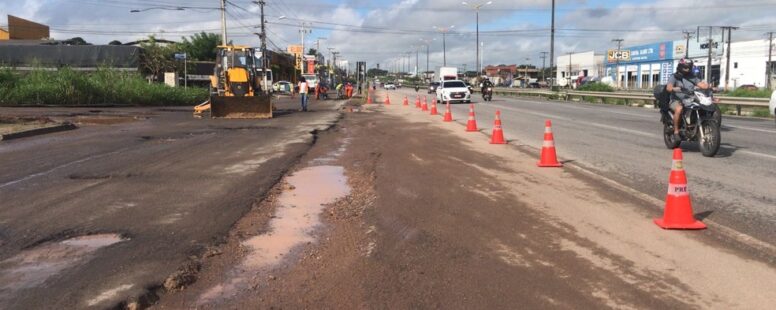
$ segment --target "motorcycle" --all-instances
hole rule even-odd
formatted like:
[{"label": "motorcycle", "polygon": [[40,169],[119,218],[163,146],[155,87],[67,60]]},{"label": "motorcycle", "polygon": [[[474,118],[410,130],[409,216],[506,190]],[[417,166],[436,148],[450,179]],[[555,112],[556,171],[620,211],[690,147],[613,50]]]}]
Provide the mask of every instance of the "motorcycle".
[{"label": "motorcycle", "polygon": [[684,99],[679,133],[681,141],[673,141],[672,137],[674,132],[673,123],[673,111],[669,109],[661,112],[662,116],[661,119],[664,129],[664,142],[667,148],[672,149],[678,147],[682,141],[698,141],[703,156],[712,157],[718,152],[720,145],[721,138],[720,133],[720,116],[719,109],[715,103],[717,101],[713,96],[711,90],[696,90],[691,97]]},{"label": "motorcycle", "polygon": [[493,90],[492,92],[492,87],[486,87],[482,92],[482,94],[483,100],[488,101],[492,101],[492,96]]}]

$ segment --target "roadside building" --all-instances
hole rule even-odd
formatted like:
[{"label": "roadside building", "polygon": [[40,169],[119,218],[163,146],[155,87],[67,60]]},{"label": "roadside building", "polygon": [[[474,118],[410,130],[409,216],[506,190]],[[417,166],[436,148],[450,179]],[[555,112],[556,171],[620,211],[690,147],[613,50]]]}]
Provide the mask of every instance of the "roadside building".
[{"label": "roadside building", "polygon": [[490,81],[496,85],[511,85],[512,82],[517,74],[517,65],[505,65],[501,64],[496,66],[490,65],[486,66],[485,69],[486,76]]},{"label": "roadside building", "polygon": [[675,67],[674,56],[674,41],[667,41],[661,42],[622,48],[618,51],[617,49],[608,49],[607,54],[606,76],[610,76],[614,78],[616,85],[621,88],[630,89],[649,89],[659,84],[663,84],[667,83],[668,79],[674,72]]},{"label": "roadside building", "polygon": [[580,77],[601,77],[604,72],[604,56],[596,54],[593,50],[592,51],[577,53],[563,55],[556,58],[556,62],[557,68],[555,77],[558,85],[563,86],[569,85],[574,80]]},{"label": "roadside building", "polygon": [[7,29],[0,28],[0,40],[44,40],[50,37],[49,27],[45,25],[37,23],[11,15],[7,15]]},{"label": "roadside building", "polygon": [[[728,89],[734,89],[742,85],[753,85],[759,88],[767,87],[768,73],[768,66],[771,66],[771,72],[776,72],[776,47],[772,48],[771,63],[768,62],[769,40],[751,40],[753,41],[733,42],[730,49],[730,66],[729,84],[725,86],[725,74],[727,66],[726,57],[721,57],[722,63],[720,73],[721,81],[720,85]],[[773,89],[776,85],[776,74],[771,74],[771,85]]]}]

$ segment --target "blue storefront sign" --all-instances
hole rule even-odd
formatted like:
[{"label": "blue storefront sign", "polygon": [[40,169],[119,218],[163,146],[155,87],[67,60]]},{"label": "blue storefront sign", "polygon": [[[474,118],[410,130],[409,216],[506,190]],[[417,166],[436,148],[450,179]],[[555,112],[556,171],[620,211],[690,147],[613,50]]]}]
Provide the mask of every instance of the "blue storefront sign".
[{"label": "blue storefront sign", "polygon": [[632,47],[625,48],[630,51],[630,61],[620,61],[620,63],[630,63],[653,62],[670,59],[673,53],[673,42],[663,42]]}]

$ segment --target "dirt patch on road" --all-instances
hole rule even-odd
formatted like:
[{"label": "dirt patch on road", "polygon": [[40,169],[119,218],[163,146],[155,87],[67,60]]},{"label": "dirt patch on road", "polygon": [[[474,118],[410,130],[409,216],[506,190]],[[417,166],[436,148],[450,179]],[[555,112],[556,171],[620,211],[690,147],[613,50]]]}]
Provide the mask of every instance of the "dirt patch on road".
[{"label": "dirt patch on road", "polygon": [[25,131],[35,129],[55,126],[59,124],[47,117],[16,117],[0,116],[0,135],[8,134],[12,133]]},{"label": "dirt patch on road", "polygon": [[[244,241],[256,236],[273,234],[271,220],[281,214],[280,196],[295,190],[284,182],[234,228],[228,244],[218,251],[223,254],[204,261],[201,280],[183,291],[165,296],[157,308],[259,308],[324,308],[356,309],[387,308],[497,309],[508,308],[551,308],[596,309],[605,307],[632,308],[760,307],[770,294],[751,283],[773,283],[773,270],[704,245],[692,238],[666,234],[648,224],[641,224],[628,199],[611,203],[598,193],[605,187],[583,182],[562,170],[538,170],[535,159],[507,146],[490,145],[481,133],[465,133],[459,124],[436,125],[428,121],[428,116],[408,116],[413,107],[363,105],[368,113],[347,113],[337,128],[320,135],[316,146],[306,155],[298,169],[318,165],[343,166],[351,194],[326,206],[320,217],[324,225],[311,233],[314,239],[292,251],[276,264],[257,270],[241,267],[247,254]],[[203,302],[203,295],[233,278],[236,269],[245,280],[240,291]],[[741,281],[734,276],[737,271],[759,279]],[[723,286],[729,280],[742,287],[733,291]],[[693,257],[686,249],[698,250],[704,257]],[[737,292],[748,295],[743,301],[732,298]],[[711,257],[730,265],[724,268]],[[716,266],[714,270],[704,270],[705,266]]]}]

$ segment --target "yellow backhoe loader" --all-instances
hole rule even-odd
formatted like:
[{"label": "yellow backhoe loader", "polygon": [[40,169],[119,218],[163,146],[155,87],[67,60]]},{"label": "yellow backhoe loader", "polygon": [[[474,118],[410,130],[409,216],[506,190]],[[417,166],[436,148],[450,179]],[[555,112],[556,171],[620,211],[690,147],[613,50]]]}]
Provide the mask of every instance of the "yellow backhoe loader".
[{"label": "yellow backhoe loader", "polygon": [[272,118],[273,107],[270,100],[271,96],[263,93],[260,88],[261,82],[257,76],[255,51],[252,47],[234,45],[218,46],[216,64],[214,70],[214,75],[210,76],[210,93],[209,100],[194,107],[194,117],[202,117],[208,110],[211,117],[236,118]]}]

